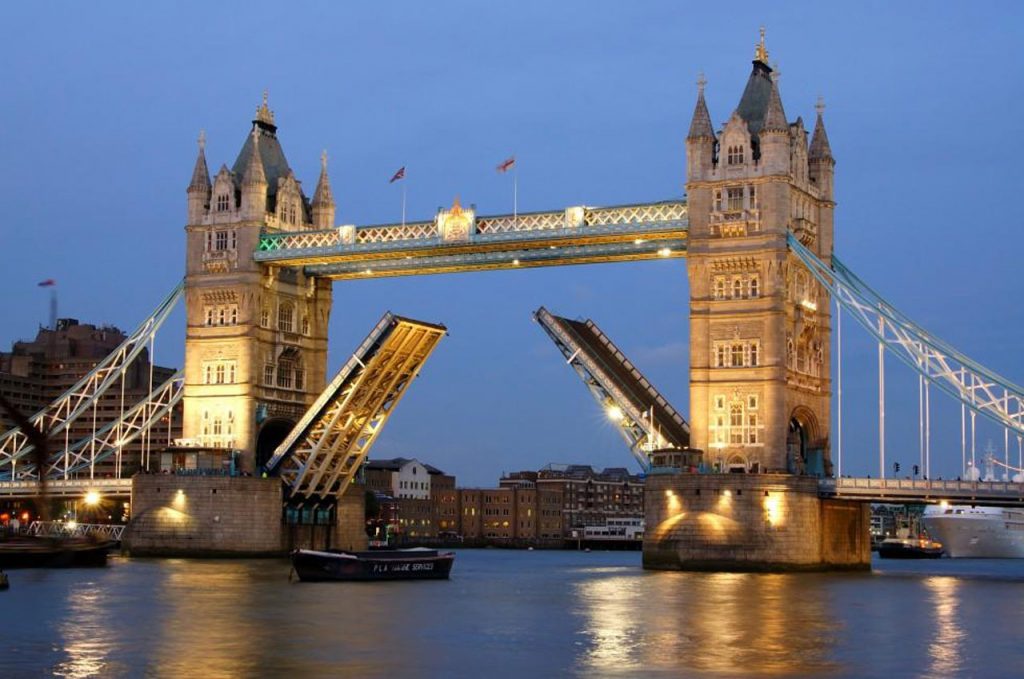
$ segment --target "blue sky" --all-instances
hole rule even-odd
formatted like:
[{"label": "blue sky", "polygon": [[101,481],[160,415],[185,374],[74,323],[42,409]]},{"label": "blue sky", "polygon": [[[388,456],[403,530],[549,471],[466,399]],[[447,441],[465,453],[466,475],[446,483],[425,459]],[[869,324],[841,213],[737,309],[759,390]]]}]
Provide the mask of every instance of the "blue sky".
[{"label": "blue sky", "polygon": [[[693,107],[697,73],[706,73],[708,105],[717,127],[729,117],[745,85],[759,25],[765,24],[787,115],[812,120],[818,94],[827,101],[826,122],[837,163],[837,255],[915,320],[1007,377],[1024,382],[1019,338],[1024,327],[1017,276],[1024,237],[1018,202],[1024,139],[1023,11],[1018,3],[732,3],[727,14],[710,2],[571,2],[209,3],[21,3],[5,8],[0,50],[6,73],[0,109],[0,234],[3,240],[1,347],[32,336],[47,317],[47,295],[35,283],[51,276],[59,281],[61,315],[129,328],[144,318],[183,273],[185,196],[200,128],[206,130],[211,171],[234,161],[264,87],[268,89],[284,150],[309,194],[315,185],[321,149],[328,149],[339,223],[381,223],[400,219],[400,191],[386,180],[406,165],[409,218],[428,218],[457,195],[486,214],[511,211],[511,184],[493,166],[512,153],[518,158],[521,211],[661,200],[683,195],[684,139]],[[337,283],[331,330],[332,371],[386,310],[446,324],[451,330],[377,443],[374,456],[413,455],[454,473],[467,485],[493,485],[501,472],[572,460],[606,467],[632,465],[626,448],[530,315],[541,304],[562,315],[592,317],[683,413],[688,405],[688,293],[684,260]],[[877,474],[876,367],[873,344],[851,321],[844,335],[844,471]],[[917,456],[917,379],[890,360],[887,381],[889,456],[909,466]],[[960,453],[959,407],[935,394],[932,413],[935,474],[955,475]],[[157,362],[180,366],[183,350],[181,314],[157,343]],[[979,449],[990,437],[1001,450],[1002,432],[992,428],[979,431]]]}]

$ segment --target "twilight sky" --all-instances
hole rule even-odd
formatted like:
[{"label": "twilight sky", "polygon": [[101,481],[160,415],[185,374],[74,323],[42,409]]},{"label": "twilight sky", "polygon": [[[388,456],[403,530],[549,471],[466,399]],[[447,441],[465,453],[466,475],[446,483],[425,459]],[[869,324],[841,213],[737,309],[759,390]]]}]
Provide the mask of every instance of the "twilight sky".
[{"label": "twilight sky", "polygon": [[[518,158],[521,211],[664,200],[683,195],[684,139],[693,109],[697,74],[706,73],[708,105],[717,128],[731,115],[746,82],[759,25],[764,24],[787,115],[812,127],[815,99],[822,94],[836,166],[837,255],[917,322],[1017,383],[1024,381],[1019,270],[1024,234],[1019,204],[1024,143],[1024,5],[1015,2],[935,3],[730,3],[727,13],[713,3],[519,2],[260,3],[20,3],[5,7],[0,42],[5,81],[0,99],[0,233],[2,240],[0,348],[31,337],[47,318],[47,295],[36,282],[57,278],[62,316],[129,329],[143,319],[183,274],[185,198],[200,129],[206,130],[211,171],[235,161],[264,88],[269,89],[283,147],[308,195],[316,184],[320,151],[327,148],[339,223],[369,224],[400,220],[400,189],[387,181],[398,167],[406,165],[409,219],[429,218],[457,194],[484,214],[511,212],[512,182],[493,167],[512,153]],[[563,462],[632,467],[626,447],[530,314],[541,304],[564,316],[593,318],[682,413],[688,412],[688,290],[684,260],[336,283],[331,331],[332,374],[385,310],[447,325],[450,331],[374,446],[373,457],[414,456],[458,475],[460,485],[494,485],[502,472]],[[844,326],[844,473],[877,473],[877,366],[873,342],[851,319]],[[918,457],[917,379],[891,358],[887,364],[887,455],[909,467]],[[960,456],[959,407],[935,391],[932,398],[933,475],[957,475]],[[158,363],[182,364],[184,316],[179,312],[157,342]],[[990,438],[1002,453],[1003,431],[984,426],[978,433],[979,452]]]}]

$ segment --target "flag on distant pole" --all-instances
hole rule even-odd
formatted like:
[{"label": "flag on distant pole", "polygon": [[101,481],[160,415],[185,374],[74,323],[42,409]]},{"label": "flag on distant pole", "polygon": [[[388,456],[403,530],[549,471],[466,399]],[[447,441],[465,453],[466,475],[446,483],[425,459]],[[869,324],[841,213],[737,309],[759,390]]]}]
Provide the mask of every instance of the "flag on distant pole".
[{"label": "flag on distant pole", "polygon": [[496,169],[500,173],[506,173],[510,169],[514,167],[516,161],[514,156],[511,156],[498,165]]},{"label": "flag on distant pole", "polygon": [[[406,186],[404,182],[402,182],[402,226],[404,227],[406,219]],[[406,167],[402,165],[394,174],[388,183],[392,183],[405,179],[405,171]]]},{"label": "flag on distant pole", "polygon": [[[503,174],[507,173],[510,169],[514,170],[516,162],[515,156],[513,155],[501,162],[496,168],[499,173]],[[517,204],[518,200],[517,177],[517,172],[513,171],[513,214],[514,222],[517,222]]]},{"label": "flag on distant pole", "polygon": [[52,287],[56,285],[55,279],[46,279],[36,284],[40,287]]},{"label": "flag on distant pole", "polygon": [[41,281],[37,284],[38,287],[51,288],[50,293],[50,328],[54,330],[56,329],[57,306],[56,279],[49,278]]}]

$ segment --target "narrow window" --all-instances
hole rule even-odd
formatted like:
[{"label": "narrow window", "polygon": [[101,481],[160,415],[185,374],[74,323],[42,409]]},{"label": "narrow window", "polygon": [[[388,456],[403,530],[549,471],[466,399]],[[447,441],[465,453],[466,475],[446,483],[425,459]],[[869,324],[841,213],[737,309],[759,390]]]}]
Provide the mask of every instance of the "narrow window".
[{"label": "narrow window", "polygon": [[732,297],[735,299],[739,299],[743,297],[743,281],[739,278],[734,278],[732,285]]},{"label": "narrow window", "polygon": [[217,231],[215,237],[215,250],[220,251],[227,250],[228,244],[228,235],[227,231]]},{"label": "narrow window", "polygon": [[744,346],[740,343],[732,344],[731,351],[731,367],[741,367],[743,364],[743,352]]},{"label": "narrow window", "polygon": [[759,348],[757,343],[752,343],[750,346],[750,352],[749,350],[750,360],[749,365],[757,367],[758,363],[758,350]]},{"label": "narrow window", "polygon": [[266,364],[264,370],[264,384],[269,385],[273,385],[274,379],[274,366],[271,364]]},{"label": "narrow window", "polygon": [[748,419],[748,426],[747,439],[749,444],[756,444],[758,441],[757,418],[757,414],[748,414],[747,421]]},{"label": "narrow window", "polygon": [[229,204],[229,196],[226,192],[218,195],[217,200],[217,212],[225,212],[230,209]]},{"label": "narrow window", "polygon": [[752,298],[757,298],[759,295],[759,281],[758,276],[754,275],[749,280],[749,296]]},{"label": "narrow window", "polygon": [[744,439],[743,434],[743,408],[742,404],[733,404],[730,408],[730,429],[729,442],[735,444],[742,444]]},{"label": "narrow window", "polygon": [[293,324],[294,308],[289,304],[281,304],[279,308],[278,329],[284,332],[293,332]]}]

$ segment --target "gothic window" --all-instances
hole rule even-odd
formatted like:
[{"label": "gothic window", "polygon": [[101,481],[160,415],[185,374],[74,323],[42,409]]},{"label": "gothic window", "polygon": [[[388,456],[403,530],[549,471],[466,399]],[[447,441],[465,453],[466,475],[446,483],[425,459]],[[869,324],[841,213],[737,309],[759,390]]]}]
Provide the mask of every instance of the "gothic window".
[{"label": "gothic window", "polygon": [[722,192],[719,188],[714,191],[714,211],[722,211],[723,207]]},{"label": "gothic window", "polygon": [[217,231],[215,235],[215,245],[214,249],[217,251],[223,251],[228,249],[228,231]]},{"label": "gothic window", "polygon": [[743,414],[743,407],[742,403],[733,403],[730,407],[729,428],[730,432],[729,441],[732,444],[740,444],[744,443],[743,428],[744,419]]},{"label": "gothic window", "polygon": [[222,418],[219,416],[215,416],[213,419],[213,423],[212,434],[217,437],[222,436]]},{"label": "gothic window", "polygon": [[225,366],[222,362],[215,367],[216,383],[219,384],[223,384],[225,381]]},{"label": "gothic window", "polygon": [[207,231],[205,241],[205,249],[207,252],[212,251],[213,247],[213,231]]},{"label": "gothic window", "polygon": [[206,365],[204,371],[204,384],[212,384],[212,371],[213,370],[212,365]]},{"label": "gothic window", "polygon": [[270,312],[268,308],[263,308],[261,311],[260,323],[261,327],[268,328],[270,325]]},{"label": "gothic window", "polygon": [[300,390],[304,388],[304,371],[302,368],[296,367],[294,371],[294,375],[295,389]]},{"label": "gothic window", "polygon": [[795,357],[794,345],[792,339],[787,339],[787,364],[791,369],[795,369],[796,362]]},{"label": "gothic window", "polygon": [[206,307],[206,325],[211,327],[214,323],[215,311],[215,307]]},{"label": "gothic window", "polygon": [[726,298],[726,280],[724,276],[717,276],[714,281],[714,298],[720,300]]},{"label": "gothic window", "polygon": [[227,212],[230,208],[230,201],[228,193],[222,193],[217,196],[216,208],[217,212]]},{"label": "gothic window", "polygon": [[747,406],[748,410],[756,410],[758,407],[758,399],[757,395],[749,395],[747,401]]},{"label": "gothic window", "polygon": [[757,343],[751,343],[749,347],[749,365],[755,368],[758,364],[758,350],[759,348]]},{"label": "gothic window", "polygon": [[230,309],[230,323],[233,325],[237,324],[238,320],[238,310],[237,305],[232,305]]},{"label": "gothic window", "polygon": [[226,323],[227,313],[227,309],[220,306],[218,316],[219,325],[223,325]]},{"label": "gothic window", "polygon": [[725,410],[725,395],[715,395],[715,410]]},{"label": "gothic window", "polygon": [[744,363],[743,359],[744,355],[744,345],[741,343],[736,343],[731,345],[731,361],[730,365],[733,367],[742,367]]},{"label": "gothic window", "polygon": [[716,367],[727,367],[727,347],[724,345],[718,345],[716,352]]},{"label": "gothic window", "polygon": [[756,186],[751,185],[748,189],[748,202],[749,208],[753,210],[758,208]]},{"label": "gothic window", "polygon": [[265,385],[272,386],[274,382],[274,365],[270,364],[266,364],[264,370],[264,376],[263,381]]},{"label": "gothic window", "polygon": [[727,156],[727,161],[729,165],[733,165],[742,164],[744,161],[744,149],[742,145],[732,146],[728,147]]},{"label": "gothic window", "polygon": [[234,251],[237,247],[237,235],[235,230],[232,230],[229,232],[230,236],[230,249]]},{"label": "gothic window", "polygon": [[757,275],[750,276],[748,283],[748,291],[749,297],[754,298],[759,297],[759,279]]},{"label": "gothic window", "polygon": [[743,280],[737,277],[733,279],[732,284],[732,298],[738,299],[743,297]]},{"label": "gothic window", "polygon": [[293,332],[294,316],[294,307],[288,303],[283,303],[279,306],[278,323],[278,330],[285,332]]},{"label": "gothic window", "polygon": [[727,205],[727,210],[742,210],[744,206],[743,203],[743,187],[730,187],[726,189]]},{"label": "gothic window", "polygon": [[235,361],[230,361],[227,366],[227,379],[228,383],[235,383],[236,371]]},{"label": "gothic window", "polygon": [[752,444],[756,444],[758,441],[758,419],[756,414],[751,413],[747,415],[747,443]]}]

